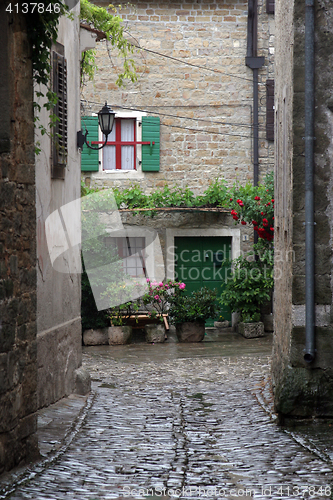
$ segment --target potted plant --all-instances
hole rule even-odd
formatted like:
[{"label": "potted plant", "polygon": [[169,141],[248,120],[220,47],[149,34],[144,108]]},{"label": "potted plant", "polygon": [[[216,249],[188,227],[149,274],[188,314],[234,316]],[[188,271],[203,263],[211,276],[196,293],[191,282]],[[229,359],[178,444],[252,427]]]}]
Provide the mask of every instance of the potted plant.
[{"label": "potted plant", "polygon": [[[221,296],[220,301],[223,305],[230,307],[232,312],[238,312],[240,316],[240,322],[238,325],[238,333],[247,338],[252,338],[264,335],[264,324],[260,321],[261,317],[261,306],[270,300],[274,283],[273,278],[273,271],[272,254],[268,251],[263,255],[257,252],[257,257],[252,260],[242,256],[232,261],[233,267],[233,272]],[[258,251],[258,246],[253,246]]]},{"label": "potted plant", "polygon": [[185,284],[177,281],[168,280],[164,283],[155,281],[147,280],[149,288],[148,292],[142,297],[142,303],[148,308],[148,316],[152,319],[156,319],[156,323],[145,325],[146,341],[151,343],[164,342],[166,335],[166,325],[168,325],[166,321],[170,305],[170,299],[174,290],[181,290],[185,289]]},{"label": "potted plant", "polygon": [[171,299],[171,305],[169,310],[170,322],[175,325],[177,337],[180,342],[199,342],[203,340],[205,333],[205,321],[209,319],[218,316],[219,312],[219,308],[216,303],[217,293],[216,289],[211,290],[204,286],[200,290],[194,291],[190,294],[185,294],[184,289],[176,288],[174,294]]}]

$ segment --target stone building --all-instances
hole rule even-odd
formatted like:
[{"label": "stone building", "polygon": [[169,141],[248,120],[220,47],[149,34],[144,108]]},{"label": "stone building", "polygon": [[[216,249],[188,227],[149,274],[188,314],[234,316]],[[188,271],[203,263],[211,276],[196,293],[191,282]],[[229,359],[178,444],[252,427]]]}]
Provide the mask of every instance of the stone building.
[{"label": "stone building", "polygon": [[[87,83],[82,92],[82,125],[89,130],[92,141],[101,141],[94,115],[106,100],[116,112],[116,125],[109,139],[109,144],[97,154],[83,149],[81,167],[85,182],[93,186],[106,187],[126,187],[137,182],[146,192],[167,185],[171,187],[188,187],[197,195],[202,193],[213,180],[224,178],[230,186],[236,180],[243,184],[263,179],[266,173],[273,169],[274,145],[272,131],[272,93],[274,78],[274,3],[261,0],[178,0],[120,3],[118,10],[129,38],[137,48],[132,56],[137,66],[138,81],[119,88],[116,84],[116,74],[121,68],[121,62],[115,58],[106,41],[99,43],[96,60],[98,69],[93,83]],[[219,237],[221,246],[227,245],[233,258],[241,251],[242,243],[239,226],[233,226],[231,217],[225,214],[194,213],[190,215],[169,213],[155,219],[165,253],[166,275],[171,278],[175,277],[174,249],[178,244],[194,253],[200,245],[216,253],[215,244]],[[131,218],[132,225],[145,225],[144,220]],[[97,4],[107,7],[108,2],[97,0]],[[205,280],[199,280],[198,285],[202,285]],[[257,144],[254,138],[258,130]],[[145,244],[134,240],[133,244]],[[127,141],[123,147],[120,141]]]},{"label": "stone building", "polygon": [[[45,228],[48,216],[60,210],[69,236],[72,220],[80,222],[80,208],[71,211],[70,222],[63,206],[80,197],[80,159],[76,144],[76,132],[79,128],[79,64],[80,60],[78,6],[73,9],[74,19],[60,18],[58,43],[52,46],[51,57],[53,70],[52,87],[58,95],[58,103],[55,111],[61,118],[52,139],[47,135],[40,137],[40,154],[35,158],[34,95],[30,40],[27,35],[27,15],[18,11],[5,12],[5,2],[0,5],[1,74],[0,87],[1,120],[0,129],[0,361],[0,474],[39,452],[35,433],[37,425],[37,410],[75,391],[80,371],[81,359],[80,282],[80,272],[75,274],[73,266],[60,273],[52,266],[54,255],[52,242],[63,251],[64,243],[54,227]],[[39,122],[47,128],[49,120],[42,110]],[[77,247],[71,256],[74,261],[81,258]],[[62,259],[70,266],[69,257],[58,255],[58,261]]]},{"label": "stone building", "polygon": [[[333,5],[327,0],[292,0],[281,0],[276,7],[275,111],[276,117],[276,157],[275,208],[276,212],[275,249],[276,253],[275,298],[275,310],[278,314],[275,324],[273,359],[273,379],[276,409],[283,417],[333,417],[332,324],[332,236],[333,232],[332,203],[332,177],[333,159],[332,155],[333,97],[332,75],[333,71],[332,41],[333,33]],[[315,27],[313,39],[311,35],[313,23]]]}]

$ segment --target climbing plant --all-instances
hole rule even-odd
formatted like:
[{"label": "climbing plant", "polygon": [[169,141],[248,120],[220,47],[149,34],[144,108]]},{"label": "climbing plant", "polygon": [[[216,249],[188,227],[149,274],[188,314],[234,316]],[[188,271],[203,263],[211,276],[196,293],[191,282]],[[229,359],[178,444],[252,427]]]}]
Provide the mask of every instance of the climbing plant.
[{"label": "climbing plant", "polygon": [[[39,0],[37,8],[29,9],[26,14],[27,24],[27,35],[32,51],[32,66],[34,82],[39,85],[36,95],[37,99],[34,103],[34,114],[35,126],[39,128],[42,135],[47,134],[52,135],[52,131],[58,119],[52,111],[57,102],[57,96],[51,89],[50,85],[51,77],[51,61],[50,56],[52,44],[57,41],[59,20],[63,15],[73,20],[74,16],[69,10],[68,6],[60,0]],[[97,30],[103,31],[112,47],[116,48],[123,59],[123,71],[118,75],[117,84],[122,85],[125,78],[136,81],[136,75],[134,61],[127,56],[134,51],[132,45],[125,39],[120,17],[110,13],[104,8],[95,6],[87,0],[80,0],[80,19]],[[96,68],[94,52],[87,51],[82,62],[82,71],[92,79]],[[48,128],[38,120],[42,106],[49,112],[49,121]],[[36,154],[40,152],[38,141],[35,148]],[[40,104],[42,98],[45,103]]]},{"label": "climbing plant", "polygon": [[[108,10],[103,7],[96,6],[88,0],[80,0],[80,21],[97,30],[104,33],[106,37],[107,44],[111,44],[111,47],[117,49],[119,55],[122,59],[123,63],[123,71],[118,74],[116,84],[119,86],[123,85],[126,78],[133,82],[137,80],[134,60],[129,55],[133,53],[134,49],[133,45],[124,37],[124,28],[122,25],[122,20],[119,16],[115,14],[116,9],[110,4]],[[97,69],[95,61],[95,50],[91,49],[84,52],[81,62],[81,85],[86,75],[91,81]],[[110,9],[113,13],[109,13]]]}]

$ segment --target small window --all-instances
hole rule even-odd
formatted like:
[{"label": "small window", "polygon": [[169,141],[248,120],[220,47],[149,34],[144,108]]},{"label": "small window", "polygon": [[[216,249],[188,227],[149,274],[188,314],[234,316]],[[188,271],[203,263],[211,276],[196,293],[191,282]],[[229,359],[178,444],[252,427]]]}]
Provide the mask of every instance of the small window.
[{"label": "small window", "polygon": [[107,237],[105,241],[106,245],[116,250],[122,262],[123,270],[126,275],[137,278],[147,277],[146,266],[145,262],[146,258],[145,253],[145,237],[116,237],[118,238]]},{"label": "small window", "polygon": [[266,139],[269,141],[274,141],[274,80],[270,79],[266,81]]},{"label": "small window", "polygon": [[56,95],[58,99],[53,111],[57,119],[53,130],[52,137],[52,177],[64,179],[65,173],[65,169],[67,162],[67,69],[66,60],[64,56],[64,48],[61,44],[57,43],[56,48],[52,53],[53,83],[53,91]]},{"label": "small window", "polygon": [[266,12],[269,14],[274,14],[275,12],[275,0],[266,0]]},{"label": "small window", "polygon": [[136,170],[136,120],[128,118],[116,118],[112,132],[108,137],[108,143],[103,149],[103,170],[109,171],[114,170]]}]

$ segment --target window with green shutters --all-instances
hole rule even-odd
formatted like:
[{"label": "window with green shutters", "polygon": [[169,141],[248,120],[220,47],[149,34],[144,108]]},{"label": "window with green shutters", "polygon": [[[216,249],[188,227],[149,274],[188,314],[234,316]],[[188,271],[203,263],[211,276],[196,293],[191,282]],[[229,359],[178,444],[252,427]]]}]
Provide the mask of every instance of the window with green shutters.
[{"label": "window with green shutters", "polygon": [[[102,169],[99,168],[99,152],[92,150],[85,145],[83,146],[81,154],[81,170],[92,172],[102,170],[108,172],[126,170],[136,170],[137,157],[137,145],[141,145],[141,167],[143,172],[153,171],[159,171],[160,167],[160,121],[159,117],[151,116],[143,116],[141,119],[142,134],[141,141],[137,141],[136,134],[136,120],[129,117],[123,118],[118,115],[115,121],[114,129],[108,138],[107,144],[102,150]],[[88,130],[87,140],[91,143],[99,140],[99,129],[97,116],[87,116],[82,118],[81,127],[83,131]],[[132,126],[133,134],[129,133]],[[132,160],[126,162],[129,157]]]},{"label": "window with green shutters", "polygon": [[[95,151],[91,149],[84,143],[81,154],[81,171],[99,171],[99,151]],[[98,120],[98,116],[87,116],[82,118],[81,123],[81,127],[84,133],[87,128],[88,133],[87,140],[90,144],[92,140],[93,141],[99,141],[98,135],[99,131]]]}]

